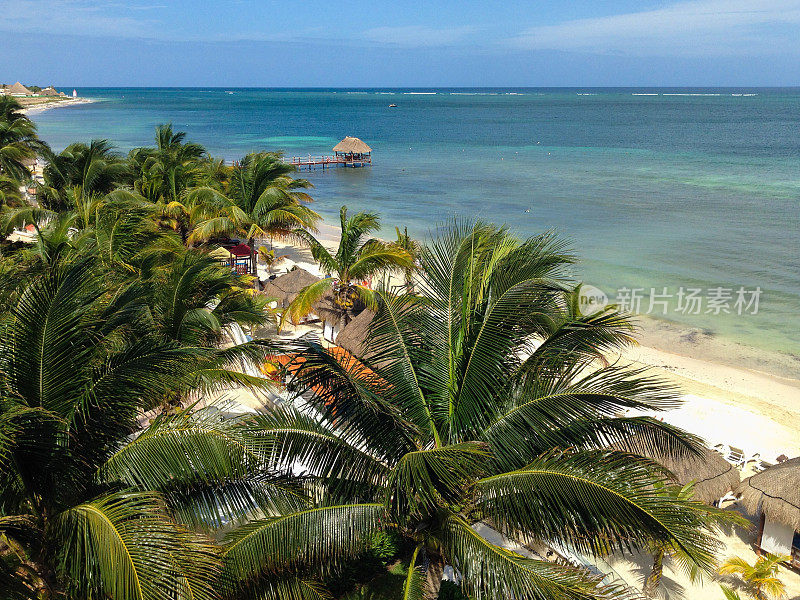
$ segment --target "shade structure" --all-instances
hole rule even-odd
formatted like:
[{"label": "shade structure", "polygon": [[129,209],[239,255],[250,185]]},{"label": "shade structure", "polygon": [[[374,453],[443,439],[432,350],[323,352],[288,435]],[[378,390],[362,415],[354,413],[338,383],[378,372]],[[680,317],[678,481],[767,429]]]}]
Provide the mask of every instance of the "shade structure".
[{"label": "shade structure", "polygon": [[221,261],[223,260],[228,261],[231,259],[231,255],[230,251],[223,247],[219,247],[209,253],[210,257]]},{"label": "shade structure", "polygon": [[753,513],[760,511],[769,516],[770,519],[792,527],[796,530],[800,530],[800,456],[775,465],[744,480],[736,490],[746,508]]},{"label": "shade structure", "polygon": [[319,280],[320,279],[302,268],[296,268],[288,273],[277,277],[266,282],[263,288],[262,293],[269,298],[273,298],[279,301],[283,306],[287,305],[293,301],[299,293],[303,289]]},{"label": "shade structure", "polygon": [[737,488],[740,481],[739,471],[719,453],[704,447],[699,454],[684,452],[669,453],[655,447],[640,436],[633,436],[624,442],[615,444],[616,449],[623,450],[649,458],[664,466],[674,475],[677,482],[683,486],[694,481],[694,499],[706,503],[713,503]]},{"label": "shade structure", "polygon": [[338,152],[350,154],[365,154],[371,152],[371,148],[359,138],[347,136],[333,148],[333,152]]},{"label": "shade structure", "polygon": [[356,357],[360,359],[368,359],[370,358],[366,342],[369,334],[371,324],[375,316],[374,312],[368,309],[364,309],[357,315],[341,330],[336,340],[337,345],[343,348]]},{"label": "shade structure", "polygon": [[231,254],[238,257],[245,257],[243,256],[249,257],[251,254],[251,249],[248,245],[244,244],[239,244],[229,249]]},{"label": "shade structure", "polygon": [[33,95],[33,92],[31,91],[19,82],[17,82],[5,91],[10,95],[19,95],[28,96]]}]

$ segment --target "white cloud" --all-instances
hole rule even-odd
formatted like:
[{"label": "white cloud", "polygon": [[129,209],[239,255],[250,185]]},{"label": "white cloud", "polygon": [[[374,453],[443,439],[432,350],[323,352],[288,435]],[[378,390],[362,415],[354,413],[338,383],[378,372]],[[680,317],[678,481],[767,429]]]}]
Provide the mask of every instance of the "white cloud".
[{"label": "white cloud", "polygon": [[475,32],[475,27],[467,26],[444,28],[436,28],[414,25],[416,26],[382,27],[375,28],[362,32],[361,37],[367,41],[403,47],[424,47],[447,46],[463,41],[466,37]]},{"label": "white cloud", "polygon": [[553,25],[533,27],[508,40],[511,45],[522,48],[639,55],[730,55],[778,52],[795,49],[800,38],[800,0],[690,0],[672,4],[659,9],[602,17],[573,20]]},{"label": "white cloud", "polygon": [[157,26],[157,22],[145,16],[147,12],[163,6],[148,4],[123,4],[93,0],[0,0],[0,29],[20,33],[47,33],[54,34],[135,37],[151,37]]}]

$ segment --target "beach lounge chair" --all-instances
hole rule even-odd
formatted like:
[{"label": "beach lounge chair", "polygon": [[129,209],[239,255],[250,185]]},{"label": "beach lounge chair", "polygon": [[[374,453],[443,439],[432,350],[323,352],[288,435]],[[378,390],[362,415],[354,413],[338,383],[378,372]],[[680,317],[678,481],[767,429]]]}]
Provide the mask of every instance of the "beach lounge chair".
[{"label": "beach lounge chair", "polygon": [[732,446],[728,448],[728,453],[725,457],[727,461],[734,465],[738,467],[745,465],[745,458],[743,450]]},{"label": "beach lounge chair", "polygon": [[755,472],[761,472],[768,468],[774,466],[774,464],[758,459],[754,465],[753,468]]}]

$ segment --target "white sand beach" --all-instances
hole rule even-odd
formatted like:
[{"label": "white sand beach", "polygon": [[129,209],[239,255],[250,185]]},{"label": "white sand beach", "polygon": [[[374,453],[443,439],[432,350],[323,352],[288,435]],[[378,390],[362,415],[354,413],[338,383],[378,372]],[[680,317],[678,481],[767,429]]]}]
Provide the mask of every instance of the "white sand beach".
[{"label": "white sand beach", "polygon": [[55,100],[51,100],[36,104],[27,105],[21,112],[28,115],[33,115],[56,108],[68,107],[86,104],[95,102],[96,100],[89,98],[77,97],[79,98],[68,98]]},{"label": "white sand beach", "polygon": [[[798,372],[798,360],[790,356],[764,359],[758,350],[651,319],[642,319],[637,337],[641,343],[627,349],[618,356],[620,363],[647,367],[651,373],[680,386],[684,403],[677,409],[658,413],[656,417],[703,437],[710,447],[720,444],[737,447],[748,457],[756,457],[773,464],[779,455],[800,456],[800,437],[796,434],[800,421],[800,379],[766,372],[761,367],[784,373]],[[665,565],[666,598],[683,598],[687,600],[724,600],[718,582],[692,583],[680,567],[667,561]],[[754,549],[757,532],[755,528],[749,531],[724,532],[719,536],[722,543],[721,560],[738,555],[752,562],[757,558]],[[308,249],[288,243],[274,243],[275,255],[287,257],[273,271],[281,274],[296,265],[318,276],[322,276]],[[610,558],[600,569],[612,569],[630,585],[640,587],[652,557],[643,556],[622,559]],[[782,568],[780,577],[786,583],[789,600],[800,600],[800,574]],[[327,247],[335,251],[339,236],[339,228],[324,223],[316,237]],[[729,502],[725,507],[741,511],[753,522],[756,516],[746,514],[736,502]],[[752,474],[752,463],[745,467],[742,477]]]}]

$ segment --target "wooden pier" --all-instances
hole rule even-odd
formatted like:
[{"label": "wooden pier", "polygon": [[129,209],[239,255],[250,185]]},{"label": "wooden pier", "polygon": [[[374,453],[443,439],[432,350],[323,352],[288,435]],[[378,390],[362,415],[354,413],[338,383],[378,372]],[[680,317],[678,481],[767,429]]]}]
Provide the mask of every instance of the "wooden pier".
[{"label": "wooden pier", "polygon": [[309,155],[304,157],[299,156],[287,158],[287,162],[295,166],[300,170],[306,169],[311,170],[319,167],[323,169],[340,166],[359,167],[371,165],[371,156],[361,157],[339,156],[315,156]]},{"label": "wooden pier", "polygon": [[333,148],[334,156],[317,156],[309,155],[304,157],[298,156],[287,158],[286,161],[301,170],[305,169],[311,170],[317,167],[324,169],[338,166],[355,167],[371,166],[371,149],[368,145],[358,138],[348,136]]}]

